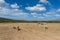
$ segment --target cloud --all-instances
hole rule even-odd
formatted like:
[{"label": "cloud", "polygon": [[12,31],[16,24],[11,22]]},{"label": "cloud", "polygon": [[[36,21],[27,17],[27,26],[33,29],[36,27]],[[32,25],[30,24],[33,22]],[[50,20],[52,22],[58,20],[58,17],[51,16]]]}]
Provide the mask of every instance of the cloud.
[{"label": "cloud", "polygon": [[56,11],[59,12],[60,12],[60,8]]},{"label": "cloud", "polygon": [[36,18],[42,18],[53,17],[57,14],[56,11],[52,10],[51,11],[44,13],[39,13],[35,12],[31,13],[32,16]]},{"label": "cloud", "polygon": [[34,17],[38,17],[42,15],[35,12],[30,14]]},{"label": "cloud", "polygon": [[56,11],[58,10],[52,10],[43,14],[44,17],[49,19],[49,18],[57,20],[60,16],[60,14]]},{"label": "cloud", "polygon": [[57,14],[54,16],[59,17],[60,17],[60,14]]},{"label": "cloud", "polygon": [[14,9],[13,11],[12,9],[12,13],[14,13],[10,15],[17,16],[20,17],[18,16],[23,17],[28,17],[29,14],[25,12],[23,12],[23,10]]},{"label": "cloud", "polygon": [[56,20],[60,17],[60,13],[59,15],[56,11],[58,10],[51,10],[45,13],[40,13],[34,12],[30,14],[34,17],[32,18],[34,18],[38,20]]},{"label": "cloud", "polygon": [[[8,15],[6,16],[10,15],[11,18],[11,16],[23,18],[28,17],[29,14],[25,12],[24,11],[19,9],[19,7],[16,3],[14,4],[9,4],[4,1],[5,0],[0,0],[0,2],[2,2],[0,5],[0,16],[4,16]],[[2,6],[2,4],[3,4],[3,5]]]},{"label": "cloud", "polygon": [[0,7],[0,14],[5,15],[3,14],[8,14],[10,10],[6,8]]},{"label": "cloud", "polygon": [[51,3],[47,0],[39,0],[39,3],[47,4],[48,6],[53,7]]},{"label": "cloud", "polygon": [[4,8],[0,8],[0,15],[8,15],[15,16],[26,17],[29,15],[21,10],[17,9],[12,9]]},{"label": "cloud", "polygon": [[9,8],[10,6],[9,5],[11,4],[6,3],[5,0],[0,0],[0,8]]},{"label": "cloud", "polygon": [[0,0],[0,4],[5,3],[5,1],[4,0]]},{"label": "cloud", "polygon": [[[56,13],[58,12],[56,11],[60,12],[60,9],[56,10],[57,11],[52,10],[51,10],[47,12],[44,11],[48,11],[47,10],[44,5],[40,4],[38,4],[32,7],[27,7],[24,9],[31,11],[30,14],[26,12],[24,12],[24,10],[19,9],[20,7],[17,3],[13,4],[9,4],[4,1],[5,0],[0,0],[0,17],[4,17],[2,16],[7,17],[14,18],[23,19],[34,20],[49,20],[56,19],[60,17],[60,14]],[[40,0],[40,2],[45,3],[47,3],[48,5],[49,1],[45,0]],[[39,13],[39,12],[43,12],[43,13]],[[44,13],[44,12],[45,12],[46,13]],[[55,19],[55,17],[56,17],[56,18]],[[30,19],[30,18],[31,18],[32,19]]]},{"label": "cloud", "polygon": [[40,0],[40,2],[45,3],[50,3],[46,0]]},{"label": "cloud", "polygon": [[11,8],[19,8],[19,6],[15,3],[16,4],[11,4]]},{"label": "cloud", "polygon": [[56,11],[55,10],[51,10],[43,14],[45,17],[50,17],[55,15],[56,13]]},{"label": "cloud", "polygon": [[34,11],[39,12],[46,11],[46,8],[41,4],[37,4],[36,6],[30,7],[26,7],[26,9],[30,11]]},{"label": "cloud", "polygon": [[38,2],[42,3],[51,5],[51,3],[47,0],[41,0]]},{"label": "cloud", "polygon": [[8,7],[9,9],[9,4],[4,1],[6,0],[0,0],[0,15],[3,15],[8,13],[9,12],[8,9],[9,11]]},{"label": "cloud", "polygon": [[34,17],[33,18],[40,20],[46,18],[41,14],[39,14],[35,12],[30,14]]}]

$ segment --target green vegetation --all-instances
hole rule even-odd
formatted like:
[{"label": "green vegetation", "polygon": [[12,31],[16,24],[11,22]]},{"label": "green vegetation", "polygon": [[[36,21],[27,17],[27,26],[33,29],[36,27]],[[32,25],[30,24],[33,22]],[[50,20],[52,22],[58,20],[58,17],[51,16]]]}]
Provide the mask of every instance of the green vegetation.
[{"label": "green vegetation", "polygon": [[26,22],[28,21],[22,20],[16,20],[5,18],[0,18],[0,23],[5,23],[16,22]]},{"label": "green vegetation", "polygon": [[24,22],[22,23],[26,22],[30,23],[31,21],[31,23],[42,22],[53,23],[60,23],[60,21],[33,21],[21,20],[16,20],[5,18],[0,18],[0,23],[13,23],[20,22]]}]

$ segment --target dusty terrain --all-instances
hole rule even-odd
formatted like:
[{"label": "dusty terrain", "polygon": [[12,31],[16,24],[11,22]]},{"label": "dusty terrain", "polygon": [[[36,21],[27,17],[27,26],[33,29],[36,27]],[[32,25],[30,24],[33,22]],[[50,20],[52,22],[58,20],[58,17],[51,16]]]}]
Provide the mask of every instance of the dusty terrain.
[{"label": "dusty terrain", "polygon": [[[60,23],[46,23],[46,24],[48,28],[49,29],[44,30],[46,29],[43,27],[41,27],[41,25],[37,23],[0,23],[0,40],[60,40]],[[21,30],[19,32],[17,29],[13,29],[13,27],[16,27],[19,26]],[[44,25],[43,24],[43,26],[44,26]]]}]

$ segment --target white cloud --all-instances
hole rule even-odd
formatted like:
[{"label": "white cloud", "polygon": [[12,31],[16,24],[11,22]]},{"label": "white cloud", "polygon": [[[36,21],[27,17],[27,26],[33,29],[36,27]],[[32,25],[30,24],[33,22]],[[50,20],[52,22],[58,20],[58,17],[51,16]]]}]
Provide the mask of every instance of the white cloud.
[{"label": "white cloud", "polygon": [[0,15],[8,14],[9,10],[8,12],[9,8],[8,10],[9,6],[8,8],[9,4],[4,1],[6,0],[0,0]]},{"label": "white cloud", "polygon": [[0,10],[0,14],[5,15],[3,14],[8,14],[9,13],[9,9],[1,7]]},{"label": "white cloud", "polygon": [[56,11],[59,12],[60,12],[60,8]]},{"label": "white cloud", "polygon": [[33,12],[35,13],[31,13],[31,15],[34,17],[38,17],[42,15],[37,13]]},{"label": "white cloud", "polygon": [[48,3],[48,1],[46,0],[40,0],[40,2],[44,3]]},{"label": "white cloud", "polygon": [[48,0],[47,0],[40,0],[39,2],[46,4],[52,5],[51,4]]},{"label": "white cloud", "polygon": [[[8,17],[8,15],[13,16],[19,17],[18,16],[21,18],[22,17],[27,17],[29,15],[27,13],[22,10],[18,9],[19,7],[16,3],[11,5],[7,3],[3,0],[0,0],[0,16],[2,16],[7,15]],[[1,4],[1,2],[2,2],[2,3]],[[11,7],[12,7],[12,8],[11,9]]]},{"label": "white cloud", "polygon": [[11,7],[14,8],[19,8],[19,6],[15,3],[16,4],[12,4]]},{"label": "white cloud", "polygon": [[55,14],[56,17],[60,17],[60,14]]},{"label": "white cloud", "polygon": [[40,0],[39,3],[48,4],[51,8],[52,6],[52,4],[47,0]]},{"label": "white cloud", "polygon": [[52,10],[48,12],[41,14],[43,13],[39,14],[41,13],[31,13],[31,14],[33,17],[34,18],[38,20],[56,20],[60,17],[60,13],[59,15],[56,11]]},{"label": "white cloud", "polygon": [[44,13],[43,16],[48,17],[54,16],[56,13],[56,11],[51,10],[51,11]]},{"label": "white cloud", "polygon": [[22,10],[15,9],[13,10],[12,11],[13,14],[10,14],[14,16],[26,17],[30,14],[27,13],[22,11]]},{"label": "white cloud", "polygon": [[44,13],[43,16],[48,17],[49,15]]},{"label": "white cloud", "polygon": [[10,7],[8,3],[5,2],[5,0],[0,0],[0,8],[9,8]]},{"label": "white cloud", "polygon": [[40,11],[46,11],[46,8],[41,4],[37,4],[36,6],[30,7],[26,7],[26,9],[31,11],[35,11],[40,12],[38,11],[42,12]]},{"label": "white cloud", "polygon": [[47,18],[56,16],[60,16],[55,14],[57,14],[56,11],[52,10],[51,11],[44,13],[36,13],[38,12],[31,13],[32,16],[38,18]]},{"label": "white cloud", "polygon": [[26,17],[29,15],[21,10],[17,9],[12,9],[4,8],[0,8],[0,15],[10,15],[15,16]]},{"label": "white cloud", "polygon": [[4,0],[0,0],[0,4],[5,3],[5,1]]},{"label": "white cloud", "polygon": [[51,11],[44,13],[43,16],[48,17],[60,17],[60,14],[57,13],[57,10],[51,10]]},{"label": "white cloud", "polygon": [[39,15],[36,13],[32,13],[30,14],[34,17],[37,17]]},{"label": "white cloud", "polygon": [[35,12],[30,14],[34,17],[32,18],[35,18],[35,20],[40,20],[45,18],[45,17],[41,15],[43,14],[39,14]]}]

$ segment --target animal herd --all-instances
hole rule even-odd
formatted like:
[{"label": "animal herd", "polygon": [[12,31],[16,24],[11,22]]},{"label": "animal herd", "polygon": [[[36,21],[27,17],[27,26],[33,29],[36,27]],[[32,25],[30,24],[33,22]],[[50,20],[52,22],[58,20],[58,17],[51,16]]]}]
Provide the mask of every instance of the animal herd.
[{"label": "animal herd", "polygon": [[18,31],[22,30],[19,28],[19,26],[15,27],[13,27],[13,29],[17,29]]},{"label": "animal herd", "polygon": [[[43,27],[46,31],[48,28],[47,24],[43,23],[36,23],[41,26],[38,27]],[[17,27],[13,27],[13,29],[17,29],[19,32],[21,29],[18,25]]]}]

